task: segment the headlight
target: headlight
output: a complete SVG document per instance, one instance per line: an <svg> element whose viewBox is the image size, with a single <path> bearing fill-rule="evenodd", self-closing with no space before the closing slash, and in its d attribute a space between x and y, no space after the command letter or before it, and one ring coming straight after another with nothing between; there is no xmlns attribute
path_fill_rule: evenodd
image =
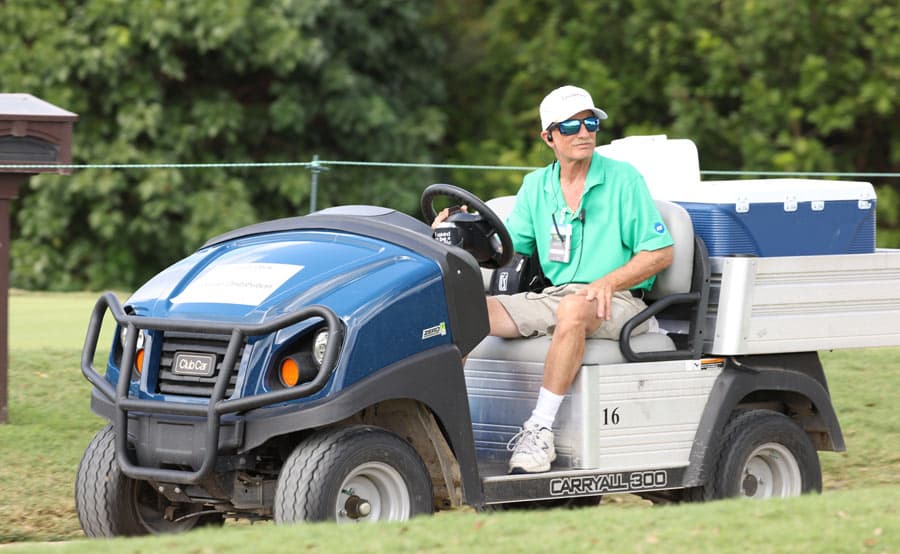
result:
<svg viewBox="0 0 900 554"><path fill-rule="evenodd" d="M317 366L320 368L324 360L329 338L329 334L327 330L322 330L317 333L314 340L312 354L313 352L313 358Z"/></svg>
<svg viewBox="0 0 900 554"><path fill-rule="evenodd" d="M134 369L136 370L138 375L142 372L145 355L145 350L144 346L145 342L145 330L138 330L134 359ZM127 334L127 327L123 327L120 332L120 344L121 352L124 352Z"/></svg>
<svg viewBox="0 0 900 554"><path fill-rule="evenodd" d="M136 347L137 350L143 349L144 345L145 338L145 334L144 330L139 330L137 338ZM124 348L126 341L127 331L127 327L122 327L120 334L120 339L122 348Z"/></svg>

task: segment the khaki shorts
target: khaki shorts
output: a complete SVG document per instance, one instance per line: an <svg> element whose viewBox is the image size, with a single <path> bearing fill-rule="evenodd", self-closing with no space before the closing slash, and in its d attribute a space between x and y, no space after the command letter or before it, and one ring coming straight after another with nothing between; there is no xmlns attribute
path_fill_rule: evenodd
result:
<svg viewBox="0 0 900 554"><path fill-rule="evenodd" d="M546 288L540 292L528 292L511 295L500 295L494 296L507 311L523 337L530 337L553 334L556 323L556 313L562 298L583 289L586 285L582 284L568 284ZM612 318L604 322L590 337L617 340L622 328L628 320L647 307L643 300L636 298L628 291L617 291L612 297ZM648 330L649 324L645 322L635 329L633 335L644 333Z"/></svg>

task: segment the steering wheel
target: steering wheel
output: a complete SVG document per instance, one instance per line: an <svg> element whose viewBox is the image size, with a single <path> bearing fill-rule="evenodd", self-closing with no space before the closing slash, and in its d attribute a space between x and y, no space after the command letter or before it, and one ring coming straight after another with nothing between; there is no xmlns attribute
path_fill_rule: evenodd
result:
<svg viewBox="0 0 900 554"><path fill-rule="evenodd" d="M469 234L472 240L466 241L464 237L460 246L473 254L481 267L488 269L495 269L505 265L512 260L514 253L511 237L502 220L479 198L467 190L452 185L439 183L430 185L423 191L420 204L426 223L432 222L437 214L432 203L436 197L444 196L470 208L478 213L456 212L445 220ZM479 244L470 244L471 248L467 248L467 242ZM486 248L475 247L487 244Z"/></svg>

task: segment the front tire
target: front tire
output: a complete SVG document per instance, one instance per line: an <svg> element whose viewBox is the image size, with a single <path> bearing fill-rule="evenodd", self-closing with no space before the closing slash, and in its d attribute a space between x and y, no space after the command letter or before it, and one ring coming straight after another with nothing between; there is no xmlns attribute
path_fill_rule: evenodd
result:
<svg viewBox="0 0 900 554"><path fill-rule="evenodd" d="M722 444L713 473L705 486L691 491L694 500L706 500L735 497L756 498L789 497L814 492L821 492L822 482L821 470L816 449L806 432L795 422L783 414L768 410L752 410L737 413L724 428Z"/></svg>
<svg viewBox="0 0 900 554"><path fill-rule="evenodd" d="M175 518L202 510L202 506L189 504L173 505L147 482L131 479L122 473L116 460L115 447L115 433L112 425L106 425L92 440L86 449L79 466L75 484L75 499L76 509L81 526L87 537L137 536L142 535L185 532L199 525L221 525L223 518L217 514L208 514L172 522L165 517L167 509Z"/></svg>
<svg viewBox="0 0 900 554"><path fill-rule="evenodd" d="M433 507L432 485L427 469L415 450L398 436L375 427L361 425L323 430L311 436L296 447L285 462L278 479L273 510L276 523L287 523L299 521L335 521L339 523L351 523L375 521L403 521L420 514L432 513Z"/></svg>

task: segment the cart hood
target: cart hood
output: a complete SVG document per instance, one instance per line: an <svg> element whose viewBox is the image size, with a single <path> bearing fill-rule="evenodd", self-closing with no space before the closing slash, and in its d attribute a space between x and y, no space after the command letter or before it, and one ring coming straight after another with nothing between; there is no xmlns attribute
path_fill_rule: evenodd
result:
<svg viewBox="0 0 900 554"><path fill-rule="evenodd" d="M381 240L342 232L317 230L297 230L239 237L206 247L162 272L148 282L129 299L128 304L139 315L250 323L259 323L306 306L317 304L328 306L343 318L364 307L404 293L440 279L440 269L436 263L410 250Z"/></svg>

